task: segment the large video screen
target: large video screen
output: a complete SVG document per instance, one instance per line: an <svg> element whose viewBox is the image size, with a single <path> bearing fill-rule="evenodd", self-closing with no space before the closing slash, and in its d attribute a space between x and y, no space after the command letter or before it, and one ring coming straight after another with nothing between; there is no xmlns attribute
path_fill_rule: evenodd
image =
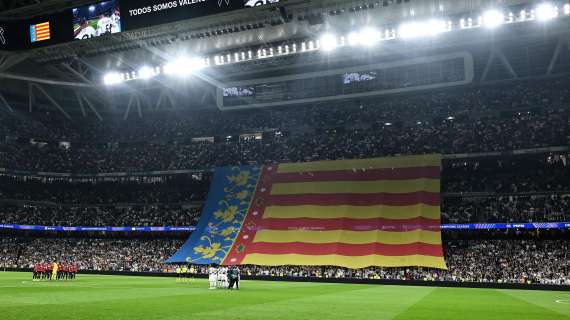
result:
<svg viewBox="0 0 570 320"><path fill-rule="evenodd" d="M73 20L74 38L80 40L96 37L110 33L116 33L121 32L121 22L119 6L116 0L110 0L73 9Z"/></svg>
<svg viewBox="0 0 570 320"><path fill-rule="evenodd" d="M42 47L101 36L105 34L127 31L212 15L243 9L279 3L281 0L110 0L106 1L94 0L98 2L79 6L52 13L17 19L7 19L0 17L0 51L7 50L24 50Z"/></svg>
<svg viewBox="0 0 570 320"><path fill-rule="evenodd" d="M222 13L248 8L274 4L280 2L279 0L120 0L121 10L123 14L122 19L122 26L124 30L132 30L167 23Z"/></svg>
<svg viewBox="0 0 570 320"><path fill-rule="evenodd" d="M275 3L279 2L279 0L243 0L244 2L244 6L247 7L253 7L258 6Z"/></svg>

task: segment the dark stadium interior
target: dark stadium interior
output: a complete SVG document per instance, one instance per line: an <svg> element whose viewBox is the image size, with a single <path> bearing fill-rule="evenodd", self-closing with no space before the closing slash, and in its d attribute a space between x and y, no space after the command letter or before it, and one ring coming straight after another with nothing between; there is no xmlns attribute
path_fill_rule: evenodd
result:
<svg viewBox="0 0 570 320"><path fill-rule="evenodd" d="M243 275L279 278L327 278L503 284L570 287L570 8L569 1L556 1L559 16L548 23L510 22L495 30L480 28L447 31L439 36L407 40L386 38L374 49L339 45L334 52L324 52L322 38L319 50L280 55L283 49L297 43L309 46L328 30L347 33L365 24L366 18L382 20L388 34L395 31L396 21L414 18L409 9L417 5L417 15L429 16L426 1L312 1L292 0L223 13L216 24L202 17L190 22L176 18L171 24L104 35L100 38L64 43L52 42L18 51L0 51L0 270L29 271L40 263L55 261L74 262L81 272L172 274L182 265L166 263L196 230L213 184L216 168L230 166L254 166L321 161L441 154L441 242L447 270L422 267L386 267L348 268L328 265L240 266ZM0 2L0 27L6 21L62 11L93 1L18 1ZM213 61L192 77L174 80L163 74L143 77L141 65L164 68L174 55L172 51L182 49ZM472 1L433 14L457 21L482 10ZM504 1L516 13L542 1ZM208 265L195 265L197 274L208 275ZM386 14L402 11L407 14L388 20ZM110 228L78 231L71 227ZM248 51L259 56L241 60ZM119 71L121 80L110 77ZM495 5L503 1L483 1Z"/></svg>

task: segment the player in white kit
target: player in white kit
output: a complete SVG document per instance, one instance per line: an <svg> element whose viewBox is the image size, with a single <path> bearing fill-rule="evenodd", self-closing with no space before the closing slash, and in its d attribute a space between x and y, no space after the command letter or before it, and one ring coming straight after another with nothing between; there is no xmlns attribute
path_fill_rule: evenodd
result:
<svg viewBox="0 0 570 320"><path fill-rule="evenodd" d="M228 286L227 268L223 267L220 267L218 271L218 287L223 288L227 288Z"/></svg>
<svg viewBox="0 0 570 320"><path fill-rule="evenodd" d="M117 23L113 19L112 17L109 17L102 15L98 21L97 24L97 28L96 32L97 36L100 36L107 33L113 33L120 32L120 29Z"/></svg>
<svg viewBox="0 0 570 320"><path fill-rule="evenodd" d="M96 30L92 27L88 25L87 21L83 19L80 23L80 27L75 31L75 39L79 39L79 40L91 38L96 36Z"/></svg>
<svg viewBox="0 0 570 320"><path fill-rule="evenodd" d="M218 271L215 267L211 266L208 271L209 273L209 289L216 289L217 285L217 279Z"/></svg>

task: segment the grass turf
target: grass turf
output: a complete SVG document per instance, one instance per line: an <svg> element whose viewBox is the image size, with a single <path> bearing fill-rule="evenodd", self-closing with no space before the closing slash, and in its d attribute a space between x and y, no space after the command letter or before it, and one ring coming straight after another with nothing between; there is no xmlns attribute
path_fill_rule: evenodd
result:
<svg viewBox="0 0 570 320"><path fill-rule="evenodd" d="M243 281L241 291L207 290L207 280L194 280L188 284L176 283L175 278L164 278L80 275L77 280L70 282L30 282L31 274L21 273L0 273L0 319L114 319L264 319L367 319L475 319L479 320L540 319L570 319L570 292L530 291L456 288L445 288L309 283Z"/></svg>

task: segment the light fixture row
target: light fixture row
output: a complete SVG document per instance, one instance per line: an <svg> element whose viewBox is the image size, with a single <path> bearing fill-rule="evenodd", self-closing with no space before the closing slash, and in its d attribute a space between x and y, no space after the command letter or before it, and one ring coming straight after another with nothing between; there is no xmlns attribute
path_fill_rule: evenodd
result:
<svg viewBox="0 0 570 320"><path fill-rule="evenodd" d="M490 9L475 17L463 17L456 21L437 18L406 22L402 23L398 28L387 28L383 30L368 26L358 31L353 31L346 35L339 36L332 32L323 34L317 40L309 40L267 48L235 52L203 58L195 57L189 58L185 57L176 59L160 67L143 66L139 70L121 73L117 72L109 72L104 76L103 81L105 85L114 85L122 82L140 79L149 79L161 74L180 76L187 76L206 67L217 66L294 54L317 51L330 52L338 47L351 46L373 47L383 41L393 40L399 38L404 40L431 37L451 31L478 28L493 29L505 24L533 21L545 22L561 16L570 16L570 4L566 3L561 7L545 2L540 4L531 10L522 10L516 13L511 11L507 12L497 9Z"/></svg>

